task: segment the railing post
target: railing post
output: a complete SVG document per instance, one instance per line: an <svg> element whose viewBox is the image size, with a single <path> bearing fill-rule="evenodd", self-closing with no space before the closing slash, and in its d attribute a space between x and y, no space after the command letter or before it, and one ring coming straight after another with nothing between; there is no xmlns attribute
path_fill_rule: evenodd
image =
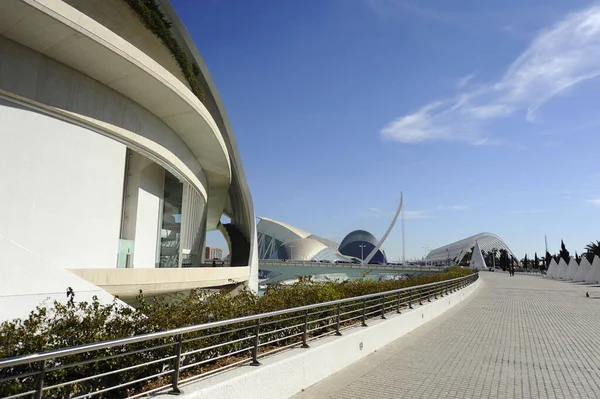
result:
<svg viewBox="0 0 600 399"><path fill-rule="evenodd" d="M386 319L385 314L385 295L382 295L381 300L381 319Z"/></svg>
<svg viewBox="0 0 600 399"><path fill-rule="evenodd" d="M336 336L340 336L342 335L340 332L340 319L341 309L341 305L342 304L338 303L337 309L337 313L336 330Z"/></svg>
<svg viewBox="0 0 600 399"><path fill-rule="evenodd" d="M434 299L437 300L438 298L437 291L438 293L438 287L436 286L435 285L433 289L434 295Z"/></svg>
<svg viewBox="0 0 600 399"><path fill-rule="evenodd" d="M307 343L308 322L308 315L309 311L308 308L305 312L304 319L304 328L302 338L302 348L309 348L309 346Z"/></svg>
<svg viewBox="0 0 600 399"><path fill-rule="evenodd" d="M251 365L254 366L258 366L261 364L258 360L258 352L260 337L260 319L259 317L256 321L255 332L254 341L254 345L252 351L252 361Z"/></svg>
<svg viewBox="0 0 600 399"><path fill-rule="evenodd" d="M418 303L421 307L423 305L422 300L422 289L420 288L418 292L419 292Z"/></svg>
<svg viewBox="0 0 600 399"><path fill-rule="evenodd" d="M363 304L362 321L362 326L365 327L367 326L366 321L366 299L363 299Z"/></svg>
<svg viewBox="0 0 600 399"><path fill-rule="evenodd" d="M400 307L401 309L401 292L398 292L397 301L397 310L396 308L397 314L399 314L401 313Z"/></svg>
<svg viewBox="0 0 600 399"><path fill-rule="evenodd" d="M429 288L427 292L427 301L430 302L431 302L431 288Z"/></svg>
<svg viewBox="0 0 600 399"><path fill-rule="evenodd" d="M413 309L412 304L413 296L412 292L414 291L411 289L410 288L409 295L409 303L408 301L409 306L408 307L409 309Z"/></svg>
<svg viewBox="0 0 600 399"><path fill-rule="evenodd" d="M38 375L37 378L36 385L36 389L34 394L34 398L37 399L42 399L43 397L43 392L44 382L46 367L46 361L44 360L39 362L39 366L40 370Z"/></svg>
<svg viewBox="0 0 600 399"><path fill-rule="evenodd" d="M176 343L174 347L174 355L175 357L173 363L173 371L171 375L171 384L172 390L168 393L173 394L181 394L181 391L178 386L178 383L180 371L180 365L182 346L182 342L183 338L182 334L176 335Z"/></svg>

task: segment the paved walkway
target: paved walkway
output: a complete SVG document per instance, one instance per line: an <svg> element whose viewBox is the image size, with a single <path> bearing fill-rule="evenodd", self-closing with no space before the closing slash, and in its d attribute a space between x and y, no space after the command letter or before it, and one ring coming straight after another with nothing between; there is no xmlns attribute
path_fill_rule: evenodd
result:
<svg viewBox="0 0 600 399"><path fill-rule="evenodd" d="M538 276L517 275L511 278L508 274L486 272L480 274L483 280L479 289L468 299L449 311L413 332L300 393L294 399L332 398L336 399L359 398L422 399L453 398L521 398L525 399L548 398L600 398L600 287L544 279Z"/></svg>

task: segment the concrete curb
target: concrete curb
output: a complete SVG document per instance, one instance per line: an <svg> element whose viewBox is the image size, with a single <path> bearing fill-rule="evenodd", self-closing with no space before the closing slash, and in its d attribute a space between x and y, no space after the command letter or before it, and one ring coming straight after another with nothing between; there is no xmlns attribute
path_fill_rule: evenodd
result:
<svg viewBox="0 0 600 399"><path fill-rule="evenodd" d="M358 327L345 330L342 337L332 336L312 342L309 349L294 349L261 360L261 367L244 366L201 381L182 386L183 394L178 397L189 399L229 399L233 398L256 399L283 399L291 397L306 388L333 374L410 332L455 306L476 291L482 280L478 279L475 283L461 290L422 306L416 306L414 310L403 311L402 314L388 314L386 320L378 319L369 321L367 328Z"/></svg>

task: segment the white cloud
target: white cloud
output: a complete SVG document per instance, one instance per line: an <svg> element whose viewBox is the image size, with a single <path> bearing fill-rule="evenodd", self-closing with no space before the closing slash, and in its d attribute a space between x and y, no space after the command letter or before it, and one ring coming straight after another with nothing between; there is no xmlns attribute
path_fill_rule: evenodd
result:
<svg viewBox="0 0 600 399"><path fill-rule="evenodd" d="M472 80L475 76L474 74L469 74L459 79L456 84L457 88L461 89L467 86Z"/></svg>
<svg viewBox="0 0 600 399"><path fill-rule="evenodd" d="M436 101L424 106L414 113L402 116L387 124L381 131L381 136L385 139L408 143L416 143L433 140L447 140L462 141L472 144L488 144L496 141L484 129L490 122L524 111L528 122L535 121L536 114L545 103L577 85L600 76L600 5L595 5L589 9L568 15L549 29L541 31L533 40L528 47L507 69L503 76L498 80L468 91L458 92L453 98L443 101ZM466 76L462 90L470 82Z"/></svg>
<svg viewBox="0 0 600 399"><path fill-rule="evenodd" d="M451 206L438 206L438 209L441 210L465 210L469 208L468 205L453 205Z"/></svg>
<svg viewBox="0 0 600 399"><path fill-rule="evenodd" d="M372 10L374 12L381 17L405 18L409 15L417 15L429 19L441 21L447 21L452 19L452 15L435 9L423 6L423 2L416 0L365 0L365 2Z"/></svg>
<svg viewBox="0 0 600 399"><path fill-rule="evenodd" d="M600 198L597 198L593 199L589 199L588 202L596 206L600 206Z"/></svg>
<svg viewBox="0 0 600 399"><path fill-rule="evenodd" d="M404 211L404 218L408 220L409 219L431 219L432 217L430 213L426 211L420 210L406 210L408 211Z"/></svg>
<svg viewBox="0 0 600 399"><path fill-rule="evenodd" d="M502 104L493 104L491 105L487 105L468 107L463 110L464 114L479 119L492 119L502 117L509 115L513 112L512 108L506 105Z"/></svg>
<svg viewBox="0 0 600 399"><path fill-rule="evenodd" d="M511 215L530 214L535 214L548 212L551 210L545 209L530 209L526 210L521 210L507 211L506 213Z"/></svg>

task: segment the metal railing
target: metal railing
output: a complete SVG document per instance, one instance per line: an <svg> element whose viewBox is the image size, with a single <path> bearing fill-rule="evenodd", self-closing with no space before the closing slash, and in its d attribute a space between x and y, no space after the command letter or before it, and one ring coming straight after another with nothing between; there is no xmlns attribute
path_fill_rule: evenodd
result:
<svg viewBox="0 0 600 399"><path fill-rule="evenodd" d="M408 271L442 271L449 266L445 265L433 265L429 264L425 266L420 264L409 265L377 264L344 263L340 263L294 260L259 260L259 267L277 267L281 266L285 267L294 266L308 267L325 268L361 269L370 270Z"/></svg>
<svg viewBox="0 0 600 399"><path fill-rule="evenodd" d="M388 314L401 312L463 288L478 280L478 273L461 278L299 307L142 335L0 360L0 397L4 394L5 399L24 398L104 398L139 397L159 392L180 392L180 385L244 364L259 366L261 358L292 347L308 348L310 341L329 335L341 335L343 330L358 325L366 327L369 320L376 318L385 319Z"/></svg>

